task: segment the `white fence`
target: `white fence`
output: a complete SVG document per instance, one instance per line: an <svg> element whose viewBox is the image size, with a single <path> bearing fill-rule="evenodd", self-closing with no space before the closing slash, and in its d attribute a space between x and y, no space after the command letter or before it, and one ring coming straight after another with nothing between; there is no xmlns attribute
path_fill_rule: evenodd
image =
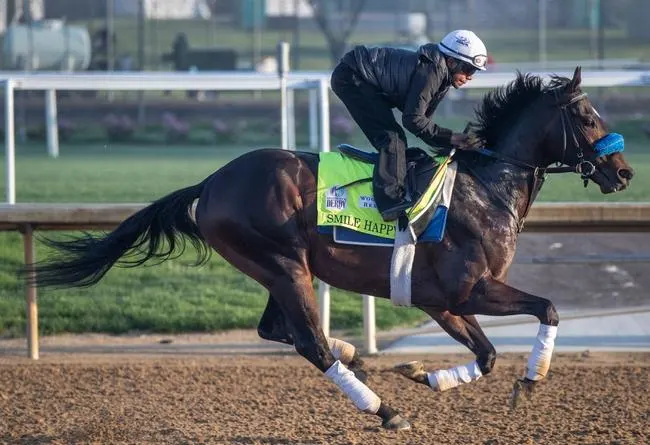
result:
<svg viewBox="0 0 650 445"><path fill-rule="evenodd" d="M171 73L151 72L94 74L80 73L0 73L0 80L4 85L5 115L5 139L6 203L15 204L15 141L14 90L40 90L46 92L45 110L48 150L51 156L58 156L56 90L142 91L173 90L258 91L268 90L293 92L298 89L310 90L309 120L310 124L310 145L314 148L320 146L320 151L330 151L329 128L329 73L319 72L292 72L285 78L270 74L231 72L189 73ZM605 71L586 71L582 73L582 86L587 87L650 86L650 71L609 70ZM288 121L282 123L282 146L295 148L295 117L293 109L293 94L289 93L283 101L283 117ZM364 295L364 329L366 340L366 351L376 353L375 332L374 299ZM493 88L501 86L514 79L514 72L487 72L476 76L467 88ZM329 335L330 317L330 298L328 285L319 283L319 295L322 324L325 334ZM556 72L562 76L571 77L573 72ZM538 72L536 74L546 76L552 73Z"/></svg>
<svg viewBox="0 0 650 445"><path fill-rule="evenodd" d="M315 149L319 144L322 151L329 151L329 83L330 73L318 72L292 72L285 79L272 74L228 72L194 73L183 73L151 72L98 74L77 73L0 73L0 80L4 85L5 103L6 203L15 203L15 143L14 90L45 90L45 111L48 153L55 158L60 148L58 144L56 90L146 91L175 90L258 91L265 90L281 91L285 86L290 93L282 105L283 115L288 122L282 124L282 147L295 147L295 115L293 109L293 91L300 89L310 90L309 120L310 124L310 146ZM650 86L650 71L617 71L585 71L582 76L582 86L587 87ZM496 88L514 79L514 72L489 72L478 75L465 88ZM556 73L570 78L572 72L560 72ZM544 77L550 73L540 72Z"/></svg>
<svg viewBox="0 0 650 445"><path fill-rule="evenodd" d="M295 117L293 111L293 91L301 89L310 91L309 121L310 125L310 144L312 148L329 146L329 78L322 74L317 76L294 74L284 80L276 75L252 73L207 73L139 73L91 74L47 73L0 75L0 80L4 84L5 106L5 163L6 203L15 203L15 143L14 90L38 90L45 91L45 113L48 151L53 158L59 155L56 90L150 91L169 90L181 91L192 90L247 91L288 90L287 99L283 106L287 122L282 124L282 145L288 147L295 145Z"/></svg>

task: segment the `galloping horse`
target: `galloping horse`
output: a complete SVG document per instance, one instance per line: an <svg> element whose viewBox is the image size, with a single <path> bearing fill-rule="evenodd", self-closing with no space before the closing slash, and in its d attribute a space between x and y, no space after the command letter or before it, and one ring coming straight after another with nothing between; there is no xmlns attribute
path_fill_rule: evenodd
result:
<svg viewBox="0 0 650 445"><path fill-rule="evenodd" d="M113 231L103 236L86 235L65 241L45 240L59 251L59 256L32 266L40 286L88 286L97 283L112 266L136 267L153 258L163 262L183 250L188 239L199 249L199 263L207 259L211 247L235 267L267 288L270 297L257 329L261 338L294 345L297 352L320 370L347 394L359 410L379 416L385 429L409 429L409 423L365 385L364 364L352 345L334 338L326 338L321 329L312 280L314 276L340 289L389 298L391 248L335 244L331 235L318 232L316 224L318 154L262 148L235 159L198 184L170 193L128 218ZM410 379L441 391L476 379L491 372L497 353L474 317L478 314L497 316L528 314L539 319L540 328L530 356L525 377L514 382L516 391L531 393L535 383L544 378L548 370L559 319L552 301L515 289L505 283L523 221L551 164L558 163L599 185L603 194L626 189L634 173L620 152L600 152L596 143L607 135L604 124L581 89L581 70L577 67L572 79L555 77L547 84L539 76L518 74L514 81L487 94L477 111L472 133L480 145L493 151L456 152L458 164L456 182L443 240L436 244L418 244L412 269L412 305L429 314L445 331L475 354L475 362L449 369L426 372L419 361L397 366L396 370ZM189 210L198 197L194 220Z"/></svg>

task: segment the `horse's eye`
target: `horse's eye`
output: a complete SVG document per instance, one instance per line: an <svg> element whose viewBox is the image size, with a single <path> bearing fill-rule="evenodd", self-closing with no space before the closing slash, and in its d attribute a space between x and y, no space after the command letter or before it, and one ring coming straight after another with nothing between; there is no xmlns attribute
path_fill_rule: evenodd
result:
<svg viewBox="0 0 650 445"><path fill-rule="evenodd" d="M590 128L595 128L596 126L596 122L595 120L591 118L587 118L585 121L585 125Z"/></svg>

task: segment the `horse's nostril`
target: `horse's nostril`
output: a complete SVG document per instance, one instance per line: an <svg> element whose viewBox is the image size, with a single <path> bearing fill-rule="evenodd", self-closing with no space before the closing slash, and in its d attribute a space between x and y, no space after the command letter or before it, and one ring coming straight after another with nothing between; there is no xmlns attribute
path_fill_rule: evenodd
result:
<svg viewBox="0 0 650 445"><path fill-rule="evenodd" d="M619 177L626 180L630 180L634 177L634 173L632 169L628 169L622 168L623 169L619 169L617 173Z"/></svg>

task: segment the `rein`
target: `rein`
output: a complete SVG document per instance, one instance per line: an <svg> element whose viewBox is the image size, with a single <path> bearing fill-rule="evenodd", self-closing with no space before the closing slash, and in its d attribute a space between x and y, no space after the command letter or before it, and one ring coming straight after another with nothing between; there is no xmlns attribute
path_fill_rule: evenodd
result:
<svg viewBox="0 0 650 445"><path fill-rule="evenodd" d="M591 162L584 159L584 153L577 139L575 129L571 124L567 109L571 105L576 103L586 98L588 94L583 92L572 97L565 104L559 104L561 113L561 119L563 134L562 164L564 164L567 148L567 125L570 129L572 142L577 153L577 162L575 166L542 167L529 164L494 151L484 148L473 150L478 153L533 172L533 182L526 208L521 218L518 218L511 206L499 197L500 201L517 222L518 232L523 230L525 220L533 203L542 187L546 178L546 174L569 173L576 173L580 174L586 188L589 179L596 171L595 165ZM484 181L473 171L474 176L485 186ZM559 103L558 94L556 90L555 96Z"/></svg>

